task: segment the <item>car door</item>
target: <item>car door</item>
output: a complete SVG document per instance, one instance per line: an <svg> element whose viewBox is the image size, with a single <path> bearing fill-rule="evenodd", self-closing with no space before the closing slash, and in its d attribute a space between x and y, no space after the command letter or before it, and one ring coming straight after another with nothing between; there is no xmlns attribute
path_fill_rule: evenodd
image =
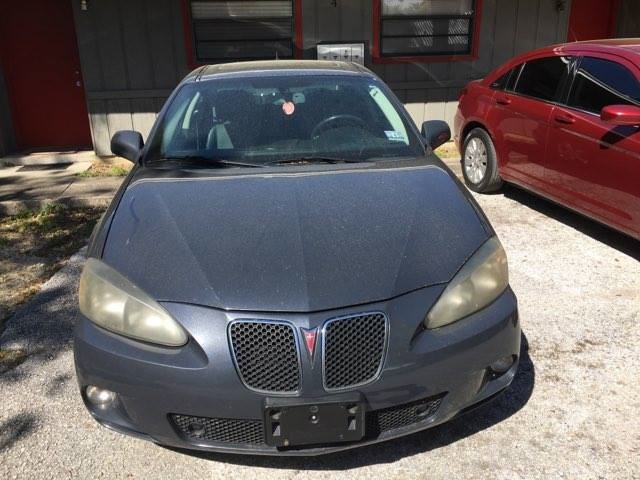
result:
<svg viewBox="0 0 640 480"><path fill-rule="evenodd" d="M501 173L505 179L544 190L545 151L551 114L554 104L558 100L569 71L570 58L560 56L548 56L529 60L515 69L506 83L505 89L496 91L493 98L494 106L488 114L488 122L492 127L492 132L495 137Z"/></svg>
<svg viewBox="0 0 640 480"><path fill-rule="evenodd" d="M547 178L554 188L554 196L562 202L615 227L640 235L640 126L617 126L601 121L600 114L603 108L609 105L640 105L640 72L633 64L620 57L601 54L580 58L565 105L555 106L553 114L553 124L549 139L549 164L547 168Z"/></svg>

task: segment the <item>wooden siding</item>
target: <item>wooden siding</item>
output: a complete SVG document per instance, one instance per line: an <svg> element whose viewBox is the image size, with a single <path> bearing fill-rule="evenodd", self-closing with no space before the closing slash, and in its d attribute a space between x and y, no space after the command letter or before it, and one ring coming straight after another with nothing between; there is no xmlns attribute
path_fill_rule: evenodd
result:
<svg viewBox="0 0 640 480"><path fill-rule="evenodd" d="M158 112L171 91L187 72L187 67L180 5L178 0L89 0L87 11L80 11L79 2L73 2L74 15L93 140L96 152L100 155L110 155L110 139L114 132L121 129L135 129L141 131L146 138Z"/></svg>
<svg viewBox="0 0 640 480"><path fill-rule="evenodd" d="M77 33L95 151L102 156L110 154L109 139L117 129L136 128L146 135L166 97L188 70L186 59L180 0L89 0L87 11L80 11L79 2L73 2ZM366 63L388 83L405 104L417 124L429 119L444 119L451 122L456 109L458 92L469 80L483 77L493 68L516 54L536 47L565 41L571 0L565 4L564 10L558 12L555 0L484 0L481 23L479 57L474 61L409 64L371 64L370 55ZM315 58L317 43L336 41L364 41L368 51L370 43L372 0L338 0L335 7L329 0L303 0L303 16L304 58Z"/></svg>
<svg viewBox="0 0 640 480"><path fill-rule="evenodd" d="M626 38L635 38L640 37L640 2L637 0L621 0L618 16L616 35L617 37Z"/></svg>
<svg viewBox="0 0 640 480"><path fill-rule="evenodd" d="M555 0L484 0L482 8L479 55L475 61L437 62L414 64L371 64L369 57L367 65L386 81L405 104L416 124L420 125L423 121L433 119L444 119L451 124L457 105L457 97L460 90L470 80L484 77L491 70L515 55L539 47L565 41L571 4L569 0L562 11L557 11ZM371 35L371 0L338 1L334 8L329 1L303 1L304 37L305 58L315 58L315 45L321 41L353 41L364 40L369 46Z"/></svg>

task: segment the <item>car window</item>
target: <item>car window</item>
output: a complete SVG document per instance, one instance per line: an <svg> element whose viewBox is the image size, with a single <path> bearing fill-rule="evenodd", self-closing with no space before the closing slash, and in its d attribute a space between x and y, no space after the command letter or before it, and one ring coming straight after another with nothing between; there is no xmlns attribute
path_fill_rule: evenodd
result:
<svg viewBox="0 0 640 480"><path fill-rule="evenodd" d="M348 75L282 75L211 79L183 85L170 104L153 137L145 161L187 156L194 157L236 159L257 164L310 156L338 156L356 160L384 157L424 156L424 147L386 87L375 79Z"/></svg>
<svg viewBox="0 0 640 480"><path fill-rule="evenodd" d="M490 84L490 88L498 90L502 90L504 89L506 85L510 75L512 72L512 70L510 70L504 74Z"/></svg>
<svg viewBox="0 0 640 480"><path fill-rule="evenodd" d="M512 68L510 72L511 74L506 84L505 85L505 90L509 91L513 91L518 78L522 68L523 63L516 66L516 67Z"/></svg>
<svg viewBox="0 0 640 480"><path fill-rule="evenodd" d="M543 100L550 101L556 100L563 81L567 76L570 63L570 59L567 57L553 56L532 60L525 63L521 71L515 87L515 92L525 95Z"/></svg>
<svg viewBox="0 0 640 480"><path fill-rule="evenodd" d="M573 82L568 101L568 105L586 111L599 114L604 107L610 105L640 105L640 84L634 75L625 67L617 62L591 57L585 57L581 61Z"/></svg>
<svg viewBox="0 0 640 480"><path fill-rule="evenodd" d="M522 65L521 64L512 68L490 84L490 88L498 90L512 90L518 75L520 69Z"/></svg>

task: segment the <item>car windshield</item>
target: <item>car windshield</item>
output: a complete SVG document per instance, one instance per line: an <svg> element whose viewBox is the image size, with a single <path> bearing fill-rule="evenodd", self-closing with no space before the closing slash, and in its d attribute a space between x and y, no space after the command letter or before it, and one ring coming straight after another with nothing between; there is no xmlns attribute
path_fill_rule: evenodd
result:
<svg viewBox="0 0 640 480"><path fill-rule="evenodd" d="M235 166L285 163L370 161L393 157L424 156L424 147L390 96L389 90L373 78L348 75L274 75L263 77L242 77L206 80L184 84L173 99L150 142L146 162L178 159Z"/></svg>

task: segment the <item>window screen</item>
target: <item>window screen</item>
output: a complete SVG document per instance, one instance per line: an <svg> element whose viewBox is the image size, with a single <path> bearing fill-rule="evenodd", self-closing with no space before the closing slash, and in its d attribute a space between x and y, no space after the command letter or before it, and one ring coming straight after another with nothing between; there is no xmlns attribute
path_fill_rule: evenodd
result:
<svg viewBox="0 0 640 480"><path fill-rule="evenodd" d="M214 62L257 59L288 58L293 57L294 45L294 25L292 0L233 0L229 1L210 0L206 1L190 1L196 57L199 62Z"/></svg>
<svg viewBox="0 0 640 480"><path fill-rule="evenodd" d="M570 59L566 57L553 56L529 61L525 63L520 73L515 89L517 93L549 101L555 100L560 89L563 81L567 76L570 63Z"/></svg>
<svg viewBox="0 0 640 480"><path fill-rule="evenodd" d="M380 40L382 56L448 55L467 54L471 53L475 14L475 0L382 0L381 36Z"/></svg>
<svg viewBox="0 0 640 480"><path fill-rule="evenodd" d="M604 107L610 105L640 105L640 84L633 74L625 67L613 61L589 57L585 57L580 63L571 90L568 105L590 112L599 114Z"/></svg>

